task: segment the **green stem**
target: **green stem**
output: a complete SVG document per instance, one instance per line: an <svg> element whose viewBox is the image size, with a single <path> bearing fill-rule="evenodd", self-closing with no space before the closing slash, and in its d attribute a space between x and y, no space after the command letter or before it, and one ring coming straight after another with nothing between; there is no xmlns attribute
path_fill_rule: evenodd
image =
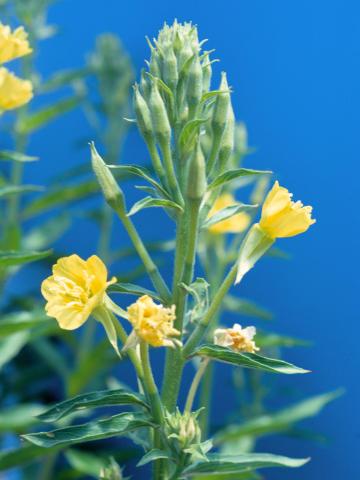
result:
<svg viewBox="0 0 360 480"><path fill-rule="evenodd" d="M211 415L212 395L212 389L214 369L213 363L210 363L209 367L206 370L203 378L200 395L200 399L199 404L202 406L206 406L206 410L202 413L199 419L199 423L202 434L202 437L205 441L209 436L209 426Z"/></svg>
<svg viewBox="0 0 360 480"><path fill-rule="evenodd" d="M184 203L180 188L177 179L172 157L170 145L166 142L163 142L160 146L164 161L164 165L170 189L175 197L175 200L179 203L182 207Z"/></svg>
<svg viewBox="0 0 360 480"><path fill-rule="evenodd" d="M171 295L166 284L161 275L157 267L151 258L134 225L132 222L123 210L117 207L116 211L134 246L138 254L141 259L148 274L154 286L160 295L165 304L169 304L171 300Z"/></svg>
<svg viewBox="0 0 360 480"><path fill-rule="evenodd" d="M170 188L169 187L167 177L164 170L159 154L157 150L155 142L151 139L146 142L147 147L153 164L154 169L161 183L164 187L166 189Z"/></svg>
<svg viewBox="0 0 360 480"><path fill-rule="evenodd" d="M184 411L187 412L191 412L196 394L200 383L203 376L209 363L210 359L208 358L202 360L196 373L194 377L188 393L187 399L185 405Z"/></svg>
<svg viewBox="0 0 360 480"><path fill-rule="evenodd" d="M158 426L154 431L154 448L161 449L161 439L159 430L164 422L164 415L161 401L157 387L154 380L149 357L149 352L148 343L141 341L140 346L140 356L144 374L144 385L150 404L153 417ZM158 460L154 462L154 479L162 480L162 460Z"/></svg>
<svg viewBox="0 0 360 480"><path fill-rule="evenodd" d="M224 280L222 284L215 295L211 303L209 308L204 316L191 335L183 349L183 355L185 359L188 356L198 344L201 340L210 324L216 318L216 314L221 306L222 301L229 290L234 283L236 277L237 271L237 264L235 263Z"/></svg>

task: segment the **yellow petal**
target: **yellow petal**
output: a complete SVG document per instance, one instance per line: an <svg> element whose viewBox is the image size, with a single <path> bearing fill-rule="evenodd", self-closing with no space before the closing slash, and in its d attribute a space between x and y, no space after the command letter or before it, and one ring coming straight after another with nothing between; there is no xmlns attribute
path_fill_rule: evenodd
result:
<svg viewBox="0 0 360 480"><path fill-rule="evenodd" d="M33 95L32 89L32 85L30 81L20 79L6 69L3 66L0 70L0 110L9 110L17 108L29 102Z"/></svg>
<svg viewBox="0 0 360 480"><path fill-rule="evenodd" d="M28 54L32 52L28 40L28 35L22 26L18 28L12 32L9 26L0 23L0 63L4 63L11 60Z"/></svg>

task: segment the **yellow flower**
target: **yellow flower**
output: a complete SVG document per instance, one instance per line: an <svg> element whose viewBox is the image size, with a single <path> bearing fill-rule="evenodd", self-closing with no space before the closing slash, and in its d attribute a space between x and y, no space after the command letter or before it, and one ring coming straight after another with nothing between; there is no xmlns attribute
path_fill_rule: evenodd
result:
<svg viewBox="0 0 360 480"><path fill-rule="evenodd" d="M0 23L0 63L4 63L13 59L24 56L32 52L32 50L29 45L28 39L28 35L25 31L23 27L19 27L12 32L9 26Z"/></svg>
<svg viewBox="0 0 360 480"><path fill-rule="evenodd" d="M0 67L0 110L8 110L20 107L30 101L33 95L32 90L32 85L30 81L20 79L3 67Z"/></svg>
<svg viewBox="0 0 360 480"><path fill-rule="evenodd" d="M209 227L209 231L214 234L233 233L239 233L244 231L249 226L251 219L249 215L245 212L241 212L229 218L212 225ZM217 198L211 210L210 210L208 218L212 217L216 213L225 208L231 206L236 205L237 203L234 197L229 193L224 193Z"/></svg>
<svg viewBox="0 0 360 480"><path fill-rule="evenodd" d="M263 205L261 219L259 223L262 230L271 238L278 238L295 236L304 232L316 221L311 218L312 207L303 205L300 201L295 202L291 201L292 195L286 188L280 186L277 180L267 196Z"/></svg>
<svg viewBox="0 0 360 480"><path fill-rule="evenodd" d="M132 325L137 336L154 347L168 346L172 347L180 342L171 337L181 335L179 331L172 326L175 319L175 304L168 308L164 307L155 303L151 297L144 295L127 308L128 315L128 319Z"/></svg>
<svg viewBox="0 0 360 480"><path fill-rule="evenodd" d="M215 330L214 335L214 343L224 347L228 347L237 352L243 352L254 353L259 350L255 343L253 339L256 333L256 330L254 326L243 328L238 324L234 324L232 328L223 329L219 329Z"/></svg>
<svg viewBox="0 0 360 480"><path fill-rule="evenodd" d="M41 290L43 295L47 301L46 308L46 313L50 316L56 318L61 328L68 330L72 330L81 326L88 318L95 309L102 306L106 298L106 290L109 285L116 282L116 279L107 280L108 274L106 267L99 257L94 255L85 260L74 254L70 256L59 259L52 269L53 274L42 282Z"/></svg>

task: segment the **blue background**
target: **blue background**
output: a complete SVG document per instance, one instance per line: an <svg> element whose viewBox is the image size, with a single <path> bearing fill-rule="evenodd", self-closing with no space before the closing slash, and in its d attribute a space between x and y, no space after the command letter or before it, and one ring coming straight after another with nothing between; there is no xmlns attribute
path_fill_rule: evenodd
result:
<svg viewBox="0 0 360 480"><path fill-rule="evenodd" d="M312 456L312 463L300 470L271 471L266 476L270 479L316 479L322 476L328 480L360 478L360 469L355 455L359 450L358 377L359 367L359 290L358 273L359 263L358 188L360 140L359 130L360 92L360 5L357 1L267 0L208 2L193 0L174 2L159 0L124 2L116 0L89 1L85 0L62 0L51 9L50 21L60 26L60 35L43 44L37 67L46 76L61 68L75 67L83 62L84 54L93 47L95 36L103 32L113 32L120 35L139 72L148 53L144 35L155 36L164 21L191 20L199 26L200 37L209 39L208 48L214 48L222 64L215 70L225 69L234 91L233 100L237 117L247 123L251 145L258 147L257 153L247 159L247 166L272 169L280 180L305 202L313 205L317 223L306 235L278 242L294 258L289 262L265 260L243 282L240 294L255 299L272 310L276 317L275 329L279 332L313 340L313 348L287 351L287 359L314 370L312 375L285 378L285 383L296 387L304 396L331 390L339 386L347 387L347 394L329 406L320 417L311 422L312 427L330 437L330 444L320 445L285 439L268 440L261 443L261 449L291 456ZM71 144L76 138L88 135L89 129L81 113L75 112L50 125L34 137L30 152L41 156L41 163L27 168L28 181L44 181L53 173L87 160L87 152L74 150ZM145 151L138 136L131 134L125 149L125 163L145 161ZM78 251L85 254L94 251L95 244L90 233L79 238ZM154 230L162 230L162 216L156 229L149 225L151 216L143 214L139 219L150 237L157 238ZM74 236L67 236L62 248L69 253L74 249ZM219 413L226 408L227 400L219 398Z"/></svg>

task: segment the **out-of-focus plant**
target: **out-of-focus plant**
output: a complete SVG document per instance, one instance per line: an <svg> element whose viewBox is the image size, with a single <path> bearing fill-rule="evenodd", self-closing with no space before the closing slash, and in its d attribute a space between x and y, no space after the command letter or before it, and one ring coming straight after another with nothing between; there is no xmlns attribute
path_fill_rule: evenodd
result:
<svg viewBox="0 0 360 480"><path fill-rule="evenodd" d="M81 383L89 372L95 374L106 364L103 355L111 353L111 358L132 363L138 387L136 392L121 384L115 389L83 393L78 384L67 392L81 394L57 404L40 415L40 419L54 425L55 429L23 436L31 445L12 454L27 460L46 455L54 461L59 451L64 450L66 458L74 470L97 478L123 478L116 461L121 461L121 452L102 444L97 452L72 448L75 444L128 435L144 453L137 466L153 463L153 479L208 478L258 478L258 469L275 466L299 467L307 461L269 454L251 453L258 437L276 432L289 432L298 421L316 414L336 395L326 393L269 415L263 407L263 390L258 373L301 374L307 371L278 358L266 355L270 347L297 344L297 340L263 332L257 335L254 327L220 326L224 310L267 318L267 313L250 302L228 294L234 283L238 283L263 255L278 252L273 247L277 238L294 236L306 231L313 222L310 208L291 200L291 194L276 182L267 194L269 172L243 168L239 163L248 151L244 126L236 125L231 102L231 92L224 72L218 89L211 90L212 63L210 51L203 51L194 26L175 22L170 28L166 24L155 41L150 42L151 58L134 89L134 109L138 128L146 144L152 164L151 172L138 165L116 165L122 132L113 105L117 98L117 81L112 90L115 96L111 101L106 97L110 82L104 71L130 68L128 64L118 65L112 55L104 55L104 45L111 45L109 51L119 51L116 42L103 36L89 64L97 72L103 109L96 109L92 103L84 103L89 117L96 127L105 155L105 162L92 144L92 166L107 203L120 219L153 285L153 290L129 283L114 283L103 261L97 255L84 260L76 255L61 258L53 267L53 274L43 282L42 291L47 301L46 310L66 332L82 326L84 333L79 348L76 337L71 337L72 348L80 352L78 358L83 368L76 369L76 380ZM250 370L245 383L253 395L241 421L237 420L220 429L209 430L212 366L217 361L232 365L238 373ZM174 277L170 288L165 281L132 219L136 213L151 207L163 208L176 226ZM128 209L116 175L140 177L147 184L143 189L149 194ZM153 374L148 347L166 347L166 361L161 395ZM96 407L130 405L132 410L101 418L77 422ZM183 381L183 370L196 368L183 409L178 400L180 387L189 388ZM108 341L91 348L94 319L103 326ZM111 259L109 231L101 232L100 253L107 265ZM249 183L255 183L248 205L235 200L238 188ZM137 298L126 310L111 299L111 293L130 294ZM101 212L101 229L111 228L110 209ZM196 278L194 274L197 258L204 269L204 278ZM194 408L197 391L203 381L199 411ZM105 126L97 117L99 111L108 112ZM262 205L259 223L253 223ZM116 107L123 115L125 102ZM211 453L213 446L218 447L218 453ZM11 464L11 453L4 460Z"/></svg>

